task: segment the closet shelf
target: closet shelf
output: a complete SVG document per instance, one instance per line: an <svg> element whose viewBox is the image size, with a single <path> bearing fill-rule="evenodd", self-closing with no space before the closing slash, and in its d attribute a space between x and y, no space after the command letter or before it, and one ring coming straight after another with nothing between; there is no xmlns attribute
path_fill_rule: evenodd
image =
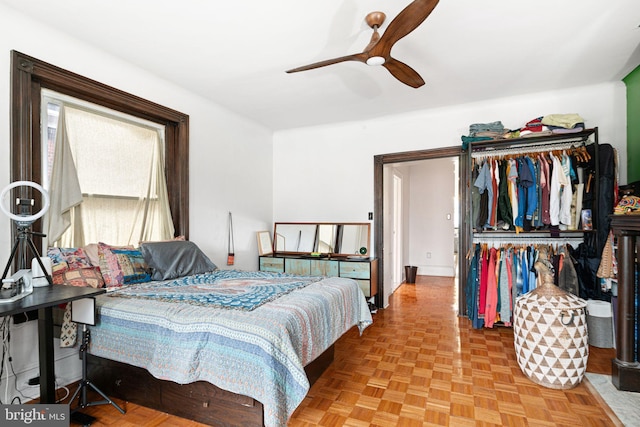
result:
<svg viewBox="0 0 640 427"><path fill-rule="evenodd" d="M473 142L470 146L473 152L491 151L497 149L517 149L530 147L535 148L547 146L557 143L558 144L570 143L577 144L588 144L593 142L588 139L595 134L597 128L591 128L580 132L563 134L556 134L508 139L502 139Z"/></svg>
<svg viewBox="0 0 640 427"><path fill-rule="evenodd" d="M553 232L550 230L538 230L534 231L525 231L518 233L514 231L477 231L473 233L474 236L487 237L521 238L538 237L577 237L583 237L585 233L591 233L595 230L557 230Z"/></svg>
<svg viewBox="0 0 640 427"><path fill-rule="evenodd" d="M527 232L518 234L505 232L475 233L472 239L472 244L481 244L485 243L492 244L511 244L515 245L528 244L561 244L570 243L574 246L584 241L584 232L580 231L563 231L554 236L547 232Z"/></svg>

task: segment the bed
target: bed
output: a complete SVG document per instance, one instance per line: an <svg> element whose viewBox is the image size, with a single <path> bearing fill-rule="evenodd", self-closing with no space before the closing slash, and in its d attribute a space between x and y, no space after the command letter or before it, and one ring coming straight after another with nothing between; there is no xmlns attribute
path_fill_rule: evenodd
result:
<svg viewBox="0 0 640 427"><path fill-rule="evenodd" d="M357 327L361 333L373 321L364 296L354 279L296 276L287 274L214 269L216 270L155 280L109 287L109 291L96 299L97 325L90 328L89 379L106 394L208 424L283 426L308 392L311 384L333 360L333 344L348 330ZM155 262L144 253L151 266Z"/></svg>

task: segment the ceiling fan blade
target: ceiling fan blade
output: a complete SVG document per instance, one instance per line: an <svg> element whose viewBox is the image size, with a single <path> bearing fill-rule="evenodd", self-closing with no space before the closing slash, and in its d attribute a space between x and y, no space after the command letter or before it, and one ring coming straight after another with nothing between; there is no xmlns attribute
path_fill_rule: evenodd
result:
<svg viewBox="0 0 640 427"><path fill-rule="evenodd" d="M417 88L425 84L425 83L421 76L414 70L409 66L400 61L393 58L389 58L383 65L394 77L403 83L414 88Z"/></svg>
<svg viewBox="0 0 640 427"><path fill-rule="evenodd" d="M342 62L351 61L355 61L366 62L367 55L362 53L357 53L359 54L354 54L322 61L291 69L286 71L287 73L291 73L309 70L326 66Z"/></svg>
<svg viewBox="0 0 640 427"><path fill-rule="evenodd" d="M431 13L440 0L415 0L407 6L391 21L378 42L370 51L370 55L388 57L392 46L399 40L417 28Z"/></svg>

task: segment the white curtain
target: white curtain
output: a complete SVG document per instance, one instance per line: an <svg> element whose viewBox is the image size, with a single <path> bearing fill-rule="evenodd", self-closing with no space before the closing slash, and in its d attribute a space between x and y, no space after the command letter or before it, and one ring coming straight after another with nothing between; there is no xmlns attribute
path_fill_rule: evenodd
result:
<svg viewBox="0 0 640 427"><path fill-rule="evenodd" d="M73 155L83 196L82 209L73 211L74 227L70 227L58 242L58 246L78 247L88 243L103 242L114 245L137 244L143 240L161 240L173 238L174 230L168 200L164 171L164 151L162 133L157 129L100 111L88 110L84 107L66 104L64 108L64 126L57 129L65 128L70 148Z"/></svg>
<svg viewBox="0 0 640 427"><path fill-rule="evenodd" d="M83 200L81 189L77 172L69 144L65 123L65 109L61 108L59 113L55 143L53 167L51 173L51 178L49 187L50 207L44 218L44 230L47 242L56 242L71 225L73 218L73 208L78 207ZM83 245L81 232L77 236L79 244ZM49 246L45 242L45 247Z"/></svg>

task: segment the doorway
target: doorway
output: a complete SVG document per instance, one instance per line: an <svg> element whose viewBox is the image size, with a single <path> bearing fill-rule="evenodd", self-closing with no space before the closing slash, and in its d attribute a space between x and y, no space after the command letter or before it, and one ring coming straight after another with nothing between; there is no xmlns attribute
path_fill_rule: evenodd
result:
<svg viewBox="0 0 640 427"><path fill-rule="evenodd" d="M411 193L407 189L409 175L401 172L407 168L400 168L400 173L390 171L389 165L419 163L424 160L442 159L457 160L457 172L459 177L466 177L466 153L457 146L446 148L379 155L374 157L374 232L375 254L378 259L378 293L375 304L380 308L384 308L388 297L402 281L398 276L402 277L402 267L411 257L408 244L398 236L398 230L404 230L405 237L408 230L409 213L406 205ZM466 243L465 232L459 233L460 238L455 238L457 230L465 230L464 216L462 211L466 197L466 186L460 178L453 190L449 190L445 196L450 199L452 206L457 200L457 204L451 212L445 213L450 224L459 219L459 226L448 236L453 246L450 256L453 267L448 268L457 277L458 288L466 281L466 275L463 266L463 257L455 255L465 252L461 249ZM464 293L458 289L458 311L462 314L464 305ZM427 258L433 254L426 251L423 255L418 244L419 257ZM424 237L413 239L419 243L424 243ZM435 185L429 185L430 190L435 191ZM428 269L422 274L431 274ZM421 235L419 229L416 234ZM448 275L435 273L434 275ZM397 202L401 207L396 207ZM392 195L387 193L398 193Z"/></svg>

